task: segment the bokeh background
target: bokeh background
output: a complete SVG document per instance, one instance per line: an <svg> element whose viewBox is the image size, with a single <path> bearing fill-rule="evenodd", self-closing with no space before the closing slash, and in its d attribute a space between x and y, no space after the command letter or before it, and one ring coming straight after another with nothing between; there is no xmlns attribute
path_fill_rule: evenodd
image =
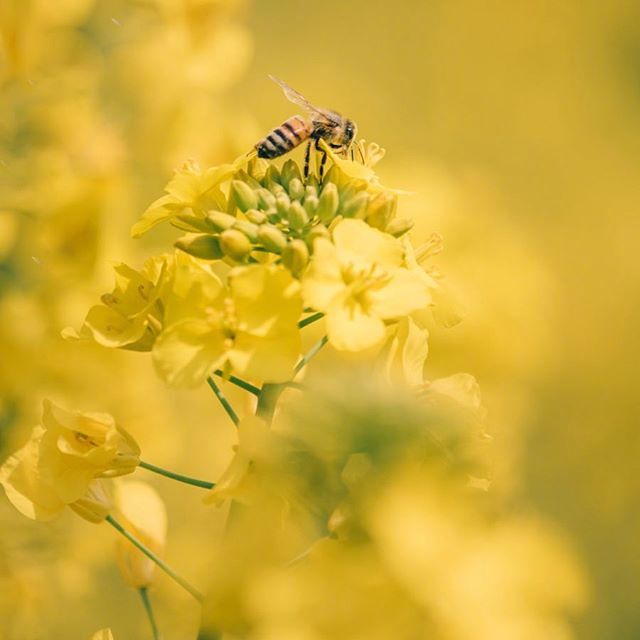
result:
<svg viewBox="0 0 640 640"><path fill-rule="evenodd" d="M591 584L590 605L575 624L577 638L630 638L640 637L637 461L640 456L637 389L640 270L636 249L640 232L640 6L629 1L536 3L408 1L398 3L207 0L2 0L0 14L0 447L4 455L21 441L39 415L41 398L52 397L67 405L112 412L143 444L147 460L202 477L215 478L229 458L233 434L207 392L171 391L157 381L146 357L63 342L58 333L66 325L78 326L88 305L111 285L111 264L123 260L138 264L170 238L156 231L143 242L129 240L128 227L152 199L158 197L173 168L192 157L205 165L231 160L294 111L266 74L280 75L314 102L345 112L359 123L360 135L385 147L389 153L378 169L384 183L413 192L399 205L417 221L414 238L440 231L447 247L439 261L467 312L463 324L431 335L428 377L469 370L480 381L496 446L493 489L518 508L542 513L562 530L581 559ZM67 515L49 526L25 520L2 499L0 506L0 638L88 637L97 627L112 625L120 638L147 632L135 594L124 587L108 555L113 533ZM195 581L204 577L206 550L224 514L202 507L199 495L161 479L149 478L166 500L170 516L168 559ZM162 577L154 594L166 637L192 637L197 627L198 609Z"/></svg>

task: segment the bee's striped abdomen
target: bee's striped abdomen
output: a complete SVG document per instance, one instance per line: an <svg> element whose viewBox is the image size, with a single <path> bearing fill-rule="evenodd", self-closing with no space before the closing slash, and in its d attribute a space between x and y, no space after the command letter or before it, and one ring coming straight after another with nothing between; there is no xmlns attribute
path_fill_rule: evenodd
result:
<svg viewBox="0 0 640 640"><path fill-rule="evenodd" d="M290 151L309 137L312 131L312 126L301 117L296 115L290 118L276 128L255 146L259 157L269 159L278 157Z"/></svg>

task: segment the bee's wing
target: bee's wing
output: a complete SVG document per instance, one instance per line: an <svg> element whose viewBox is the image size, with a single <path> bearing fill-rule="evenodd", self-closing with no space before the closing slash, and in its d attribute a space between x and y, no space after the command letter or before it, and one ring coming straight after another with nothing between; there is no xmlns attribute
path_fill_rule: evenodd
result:
<svg viewBox="0 0 640 640"><path fill-rule="evenodd" d="M329 124L333 126L339 126L343 119L337 114L329 110L317 107L307 100L305 97L282 80L272 75L268 77L282 88L287 99L293 103L304 108L311 114L315 116L319 116Z"/></svg>

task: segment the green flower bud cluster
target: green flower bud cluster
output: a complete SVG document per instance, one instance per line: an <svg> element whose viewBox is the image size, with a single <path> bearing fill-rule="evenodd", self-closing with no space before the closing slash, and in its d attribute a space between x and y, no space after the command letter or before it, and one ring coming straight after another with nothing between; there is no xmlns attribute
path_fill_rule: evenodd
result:
<svg viewBox="0 0 640 640"><path fill-rule="evenodd" d="M364 181L349 177L336 165L332 166L321 183L314 174L305 179L297 163L288 159L280 169L265 160L255 158L249 162L246 171L242 169L235 172L228 184L228 194L219 210L207 211L203 216L188 211L171 219L173 225L190 233L176 242L178 248L198 258L213 260L223 259L232 264L255 261L257 252L276 254L279 260L298 277L305 269L316 238L329 236L331 224L337 219L350 218L362 219L373 227L399 237L411 228L410 222L395 217L398 197L393 193L382 189L373 189Z"/></svg>

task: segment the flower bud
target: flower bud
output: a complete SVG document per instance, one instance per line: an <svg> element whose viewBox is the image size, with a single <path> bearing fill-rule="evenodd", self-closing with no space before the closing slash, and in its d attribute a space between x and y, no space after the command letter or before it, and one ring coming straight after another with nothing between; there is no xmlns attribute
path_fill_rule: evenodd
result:
<svg viewBox="0 0 640 640"><path fill-rule="evenodd" d="M264 159L255 157L250 160L247 167L247 171L250 176L256 180L261 181L264 177L269 166L269 163Z"/></svg>
<svg viewBox="0 0 640 640"><path fill-rule="evenodd" d="M262 211L255 209L251 209L244 213L245 215L250 222L259 225L264 223L267 219L267 215ZM275 205L275 198L274 200L274 207Z"/></svg>
<svg viewBox="0 0 640 640"><path fill-rule="evenodd" d="M214 260L221 259L224 255L220 245L219 237L209 234L193 235L185 236L177 240L174 244L175 247L194 257L206 260Z"/></svg>
<svg viewBox="0 0 640 640"><path fill-rule="evenodd" d="M127 481L119 484L116 493L116 504L119 514L119 519L127 530L154 553L160 557L163 553L166 540L167 520L165 506L157 493L151 486L139 481ZM125 582L133 588L149 587L153 581L155 570L155 563L123 537L117 539L117 564Z"/></svg>
<svg viewBox="0 0 640 640"><path fill-rule="evenodd" d="M318 207L319 200L317 196L313 195L306 195L304 202L304 207L309 216L313 217Z"/></svg>
<svg viewBox="0 0 640 640"><path fill-rule="evenodd" d="M289 196L284 192L279 194L276 198L276 208L278 213L282 218L286 218L291 202Z"/></svg>
<svg viewBox="0 0 640 640"><path fill-rule="evenodd" d="M412 220L404 218L395 218L390 222L385 231L391 235L395 237L400 237L410 230L414 226L414 222Z"/></svg>
<svg viewBox="0 0 640 640"><path fill-rule="evenodd" d="M367 207L366 218L367 223L373 227L384 231L395 213L397 205L397 198L391 194L382 192L370 200Z"/></svg>
<svg viewBox="0 0 640 640"><path fill-rule="evenodd" d="M296 239L287 244L282 253L282 262L291 272L294 276L298 277L302 274L308 263L309 259L309 251L305 242L299 239Z"/></svg>
<svg viewBox="0 0 640 640"><path fill-rule="evenodd" d="M256 190L259 205L262 210L266 210L275 209L276 205L276 198L274 194L267 189L261 188Z"/></svg>
<svg viewBox="0 0 640 640"><path fill-rule="evenodd" d="M274 185L279 184L281 179L279 170L277 168L274 164L270 164L266 172L264 177L263 182L268 189L271 189Z"/></svg>
<svg viewBox="0 0 640 640"><path fill-rule="evenodd" d="M285 188L288 188L292 180L295 179L301 180L301 176L299 168L296 162L289 158L284 164L281 170L281 182Z"/></svg>
<svg viewBox="0 0 640 640"><path fill-rule="evenodd" d="M238 208L243 212L253 208L254 209L258 207L258 197L255 191L245 182L238 180L231 180L231 194Z"/></svg>
<svg viewBox="0 0 640 640"><path fill-rule="evenodd" d="M235 224L233 228L238 230L242 232L252 243L257 241L258 226L250 222L242 220L238 220Z"/></svg>
<svg viewBox="0 0 640 640"><path fill-rule="evenodd" d="M294 229L299 231L302 230L309 220L308 214L299 201L293 201L290 206L287 214L287 218L290 226Z"/></svg>
<svg viewBox="0 0 640 640"><path fill-rule="evenodd" d="M211 224L215 230L219 231L223 231L227 229L232 227L235 223L237 219L236 217L226 213L218 211L209 211L206 215L207 219Z"/></svg>
<svg viewBox="0 0 640 640"><path fill-rule="evenodd" d="M287 243L286 237L282 231L273 225L267 224L262 224L258 230L258 242L268 250L279 254L285 247Z"/></svg>
<svg viewBox="0 0 640 640"><path fill-rule="evenodd" d="M289 182L288 189L289 195L292 200L300 200L303 198L305 191L302 182L299 178L294 178Z"/></svg>
<svg viewBox="0 0 640 640"><path fill-rule="evenodd" d="M311 196L318 197L318 190L316 186L315 185L307 184L305 187L305 198L307 198Z"/></svg>
<svg viewBox="0 0 640 640"><path fill-rule="evenodd" d="M337 186L333 183L329 183L325 185L319 198L318 206L315 213L324 224L331 221L337 213L340 201Z"/></svg>
<svg viewBox="0 0 640 640"><path fill-rule="evenodd" d="M366 206L369 200L369 194L365 191L360 191L352 196L342 200L341 213L345 218L365 218Z"/></svg>
<svg viewBox="0 0 640 640"><path fill-rule="evenodd" d="M79 515L86 520L96 524L102 522L110 513L113 508L113 503L104 481L97 479L90 483L85 494L79 499L68 505Z"/></svg>
<svg viewBox="0 0 640 640"><path fill-rule="evenodd" d="M220 245L225 255L235 260L241 260L251 251L252 245L247 236L237 229L227 229L220 234Z"/></svg>
<svg viewBox="0 0 640 640"><path fill-rule="evenodd" d="M197 216L192 213L183 213L185 214L180 214L173 217L170 222L173 226L184 231L198 233L211 231L211 223L205 218L201 216Z"/></svg>

